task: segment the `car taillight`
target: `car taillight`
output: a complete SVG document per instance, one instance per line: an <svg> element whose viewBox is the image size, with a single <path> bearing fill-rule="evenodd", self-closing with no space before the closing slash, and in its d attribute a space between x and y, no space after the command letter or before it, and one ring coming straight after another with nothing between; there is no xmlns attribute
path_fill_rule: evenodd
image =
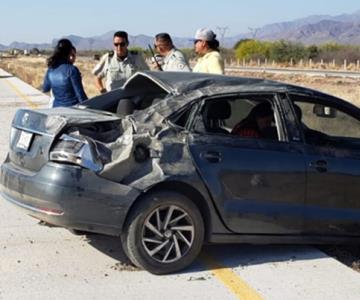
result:
<svg viewBox="0 0 360 300"><path fill-rule="evenodd" d="M50 159L51 161L71 163L90 169L96 172L101 171L103 167L102 162L98 158L95 145L91 145L86 139L82 139L65 134L60 137L59 141L55 144L50 152Z"/></svg>
<svg viewBox="0 0 360 300"><path fill-rule="evenodd" d="M11 127L9 139L9 144L12 146L14 142L15 137L16 139L17 132L20 131L16 128L14 127Z"/></svg>

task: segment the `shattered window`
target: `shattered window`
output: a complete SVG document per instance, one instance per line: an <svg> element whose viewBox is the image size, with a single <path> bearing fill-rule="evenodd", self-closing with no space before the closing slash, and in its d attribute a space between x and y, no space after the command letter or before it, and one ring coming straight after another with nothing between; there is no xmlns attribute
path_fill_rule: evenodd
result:
<svg viewBox="0 0 360 300"><path fill-rule="evenodd" d="M185 127L188 121L192 111L192 107L189 107L183 110L179 113L174 116L171 120L172 122L178 126L183 127Z"/></svg>

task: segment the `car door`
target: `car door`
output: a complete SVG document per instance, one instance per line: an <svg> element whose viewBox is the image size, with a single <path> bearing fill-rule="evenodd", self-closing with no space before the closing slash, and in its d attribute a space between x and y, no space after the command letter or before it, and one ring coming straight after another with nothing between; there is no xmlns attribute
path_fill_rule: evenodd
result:
<svg viewBox="0 0 360 300"><path fill-rule="evenodd" d="M301 234L303 223L303 208L305 196L305 170L304 157L301 146L297 143L289 142L285 137L279 105L273 95L256 96L252 95L239 95L234 98L227 98L207 99L195 119L192 131L189 136L189 147L198 171L206 185L224 222L232 232L247 234ZM269 101L273 107L276 132L276 138L267 138L245 137L231 134L231 129L236 126L236 122L245 116L253 106L262 101ZM213 120L209 123L223 124L223 128L209 131L206 127L206 107L213 101L222 101L230 103L230 116L225 116L222 112L229 110L221 105L217 108L219 120Z"/></svg>
<svg viewBox="0 0 360 300"><path fill-rule="evenodd" d="M305 146L307 173L306 203L304 211L304 233L318 235L343 235L356 236L360 235L360 119L359 110L343 102L332 99L308 97L300 97L296 95L290 95L296 105L301 111L301 121L306 142Z"/></svg>

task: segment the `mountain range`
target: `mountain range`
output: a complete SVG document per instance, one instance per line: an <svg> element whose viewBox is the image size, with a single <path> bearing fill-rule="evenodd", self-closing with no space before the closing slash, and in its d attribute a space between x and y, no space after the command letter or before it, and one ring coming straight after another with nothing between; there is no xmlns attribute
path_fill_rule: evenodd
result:
<svg viewBox="0 0 360 300"><path fill-rule="evenodd" d="M229 37L218 35L219 40L224 47L233 47L239 40L247 38L252 38L271 41L282 39L307 44L321 44L329 42L334 42L342 44L351 44L360 45L360 10L350 14L343 14L335 16L325 15L313 15L308 17L286 22L274 23L258 28L253 28L248 32ZM83 37L74 35L64 36L71 40L78 50L99 50L112 48L112 36L115 31L110 31L101 35L89 37ZM48 49L53 48L57 41L55 39L50 43L35 44L19 42L14 42L7 46L0 44L0 51L14 48L23 49L30 49L34 48L43 49ZM133 36L129 35L130 45L144 48L153 43L153 36L139 35ZM192 48L192 42L190 37L173 37L174 44L179 48Z"/></svg>

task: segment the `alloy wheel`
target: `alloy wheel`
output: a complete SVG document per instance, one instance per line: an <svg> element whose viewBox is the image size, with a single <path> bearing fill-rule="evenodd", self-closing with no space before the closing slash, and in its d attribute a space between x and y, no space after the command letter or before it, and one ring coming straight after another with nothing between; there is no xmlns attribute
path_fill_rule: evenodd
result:
<svg viewBox="0 0 360 300"><path fill-rule="evenodd" d="M149 214L143 225L141 242L147 254L153 259L162 263L172 263L184 257L192 246L194 239L194 235L195 231L194 227L194 223L189 214L179 207L174 205L159 206Z"/></svg>

